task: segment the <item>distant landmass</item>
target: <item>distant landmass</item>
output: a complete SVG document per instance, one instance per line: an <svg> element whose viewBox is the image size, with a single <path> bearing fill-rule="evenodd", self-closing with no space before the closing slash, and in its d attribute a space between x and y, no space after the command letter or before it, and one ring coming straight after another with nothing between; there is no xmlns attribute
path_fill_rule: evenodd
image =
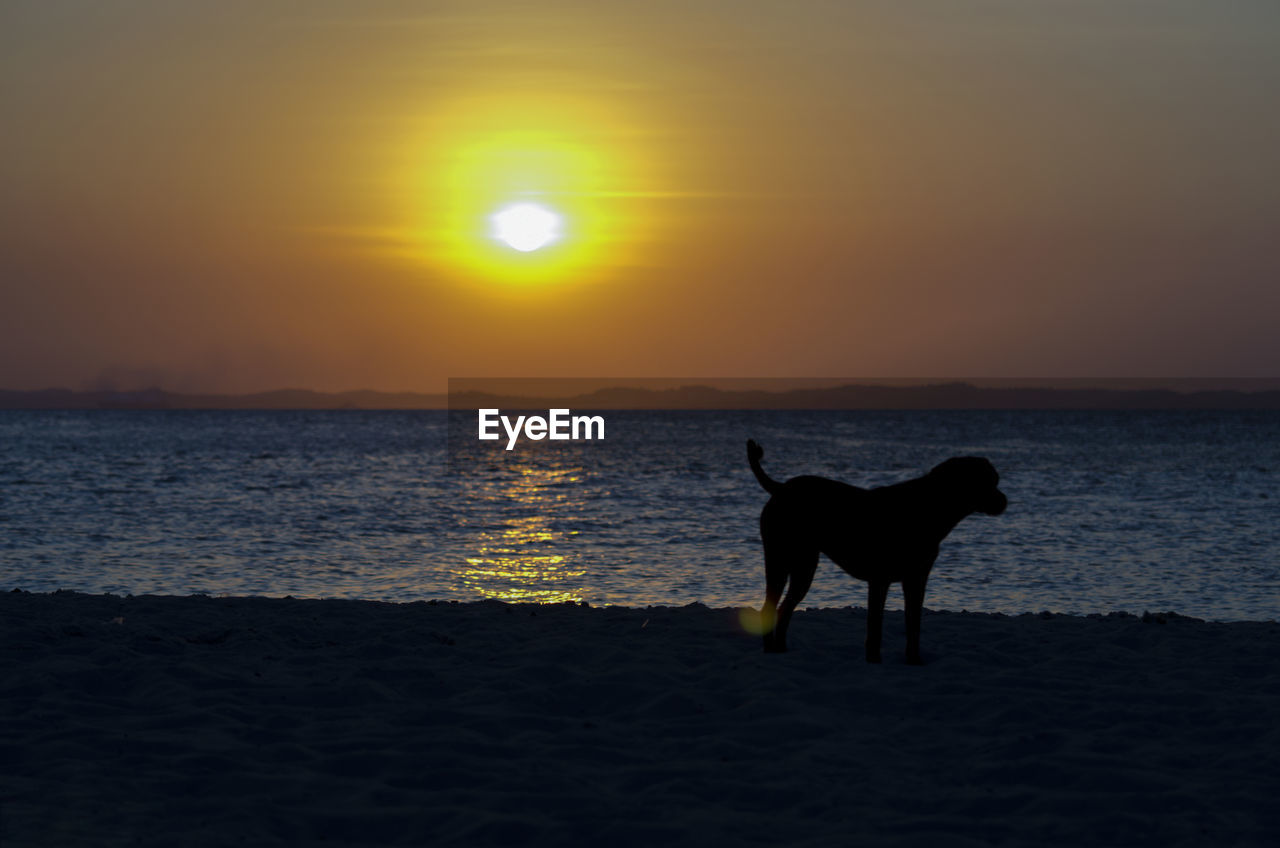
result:
<svg viewBox="0 0 1280 848"><path fill-rule="evenodd" d="M187 394L158 389L131 391L77 391L66 389L50 389L37 391L0 390L0 409L202 409L237 410L443 409L447 407L447 394L394 393L371 391L357 391L330 393L291 389L248 394Z"/></svg>
<svg viewBox="0 0 1280 848"><path fill-rule="evenodd" d="M719 410L752 409L831 410L862 409L1280 409L1280 390L1248 392L1229 390L1181 392L1169 389L1138 390L977 387L964 382L932 385L896 386L854 384L827 388L804 388L774 392L724 390L704 385L658 390L627 388L604 389L569 397L535 398L477 392L454 393L448 397L451 409L499 408L506 409L542 409L564 407L575 409L712 409Z"/></svg>
<svg viewBox="0 0 1280 848"><path fill-rule="evenodd" d="M670 389L607 388L570 396L536 397L468 391L450 395L364 391L329 393L292 389L241 395L187 394L155 389L136 391L76 391L62 388L37 391L0 390L0 409L408 410L496 408L517 410L563 408L587 410L742 409L838 410L843 409L1049 409L1280 409L1280 391L1071 388L994 388L956 382L939 384L902 386L853 384L824 388L801 388L780 391L728 390L699 384Z"/></svg>

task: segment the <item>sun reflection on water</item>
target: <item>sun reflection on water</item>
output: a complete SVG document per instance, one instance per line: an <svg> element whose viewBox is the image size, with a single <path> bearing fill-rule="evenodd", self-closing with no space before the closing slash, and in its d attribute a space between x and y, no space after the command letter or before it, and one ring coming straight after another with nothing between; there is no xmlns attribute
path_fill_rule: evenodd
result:
<svg viewBox="0 0 1280 848"><path fill-rule="evenodd" d="M466 558L466 566L457 573L463 588L468 594L511 602L577 602L583 599L583 569L573 567L574 559L566 553L578 532L557 528L557 519L585 508L585 499L578 493L583 471L581 467L551 468L523 464L504 468L501 478L474 479L469 483L470 495L478 500L501 503L503 513L517 512L516 516L503 519L501 527L483 529L477 534L475 555Z"/></svg>

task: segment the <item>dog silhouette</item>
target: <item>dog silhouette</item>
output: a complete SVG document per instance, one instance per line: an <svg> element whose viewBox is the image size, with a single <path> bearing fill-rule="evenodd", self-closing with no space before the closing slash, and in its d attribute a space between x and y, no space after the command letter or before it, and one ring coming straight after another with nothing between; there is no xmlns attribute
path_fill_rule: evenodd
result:
<svg viewBox="0 0 1280 848"><path fill-rule="evenodd" d="M763 448L753 440L746 441L749 464L760 485L772 496L761 511L760 523L766 570L766 597L760 614L765 652L785 652L787 628L794 611L809 589L822 553L853 577L868 582L868 612L865 648L867 662L880 663L883 614L889 585L902 583L906 617L906 659L909 664L921 664L919 646L921 614L927 581L942 541L959 522L974 512L999 516L1007 507L1007 498L998 488L999 475L993 465L983 457L955 457L942 462L923 476L893 485L866 489L818 476L799 476L781 483L769 477L761 467Z"/></svg>

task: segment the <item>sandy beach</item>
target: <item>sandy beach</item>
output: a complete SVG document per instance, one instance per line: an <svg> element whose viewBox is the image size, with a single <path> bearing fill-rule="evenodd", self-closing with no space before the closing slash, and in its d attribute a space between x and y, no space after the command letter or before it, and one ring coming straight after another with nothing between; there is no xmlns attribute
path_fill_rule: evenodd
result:
<svg viewBox="0 0 1280 848"><path fill-rule="evenodd" d="M0 747L0 846L21 846L745 844L822 845L1271 845L1280 833L1280 624L1218 624L1162 614L1095 617L930 612L924 619L925 667L903 664L901 612L887 616L885 664L871 667L860 658L864 613L857 609L801 611L794 622L790 654L766 656L739 624L739 611L700 607L635 609L516 605L29 594L0 595L3 730Z"/></svg>

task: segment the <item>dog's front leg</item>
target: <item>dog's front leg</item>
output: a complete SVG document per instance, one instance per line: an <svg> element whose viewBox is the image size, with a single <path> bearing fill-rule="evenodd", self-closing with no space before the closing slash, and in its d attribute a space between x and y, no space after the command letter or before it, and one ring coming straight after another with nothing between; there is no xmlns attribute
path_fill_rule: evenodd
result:
<svg viewBox="0 0 1280 848"><path fill-rule="evenodd" d="M865 654L867 663L881 663L881 646L883 615L889 586L889 582L869 581L867 629L865 645Z"/></svg>
<svg viewBox="0 0 1280 848"><path fill-rule="evenodd" d="M906 627L906 663L913 665L923 665L920 653L920 634L922 611L927 575L922 578L912 578L904 579L903 584Z"/></svg>

